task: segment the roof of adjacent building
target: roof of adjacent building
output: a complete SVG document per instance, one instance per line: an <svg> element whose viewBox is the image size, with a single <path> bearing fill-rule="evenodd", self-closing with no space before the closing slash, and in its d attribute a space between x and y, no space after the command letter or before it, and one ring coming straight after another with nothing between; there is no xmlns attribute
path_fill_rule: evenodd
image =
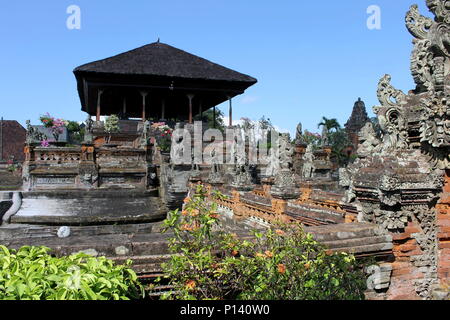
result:
<svg viewBox="0 0 450 320"><path fill-rule="evenodd" d="M20 123L15 120L6 120L0 119L0 161L5 160L9 160L12 155L15 159L20 161L24 161L24 155L23 150L25 142L26 134L26 130Z"/></svg>
<svg viewBox="0 0 450 320"><path fill-rule="evenodd" d="M136 75L140 76L145 75L192 79L244 82L253 84L257 82L255 78L238 72L166 44L158 42L155 42L108 58L85 64L74 69L74 73L84 72L102 74L132 75Z"/></svg>

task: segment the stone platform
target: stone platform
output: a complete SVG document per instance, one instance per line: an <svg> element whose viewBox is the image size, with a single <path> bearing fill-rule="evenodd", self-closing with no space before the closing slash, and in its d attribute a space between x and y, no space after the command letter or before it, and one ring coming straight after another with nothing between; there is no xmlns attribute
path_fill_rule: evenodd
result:
<svg viewBox="0 0 450 320"><path fill-rule="evenodd" d="M110 224L127 224L159 221L165 218L167 210L159 197L157 197L157 190L144 191L136 190L72 190L68 191L60 190L54 190L52 191L39 191L21 192L21 204L19 210L10 218L10 222L14 224L22 223L27 224L50 225L87 225ZM5 198L3 202L9 203Z"/></svg>

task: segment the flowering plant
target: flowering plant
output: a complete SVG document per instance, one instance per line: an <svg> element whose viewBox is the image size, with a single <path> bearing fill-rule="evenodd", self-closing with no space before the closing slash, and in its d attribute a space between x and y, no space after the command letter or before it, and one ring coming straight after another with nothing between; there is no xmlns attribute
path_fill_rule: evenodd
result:
<svg viewBox="0 0 450 320"><path fill-rule="evenodd" d="M174 234L169 243L169 249L174 254L163 266L164 278L173 287L173 291L163 294L162 299L192 299L295 300L324 300L363 299L366 285L362 267L352 254L332 252L314 240L312 235L304 232L300 223L276 223L263 232L254 231L253 236L232 234L220 227L220 213L217 202L224 199L224 195L214 191L209 194L204 186L198 185L196 191L184 200L183 210L171 211L164 223L163 232L170 230Z"/></svg>
<svg viewBox="0 0 450 320"><path fill-rule="evenodd" d="M45 128L51 128L51 130L52 134L55 139L55 141L58 141L59 135L63 133L64 132L64 128L69 122L63 119L57 119L53 117L47 112L46 114L40 117L40 121L41 121Z"/></svg>
<svg viewBox="0 0 450 320"><path fill-rule="evenodd" d="M51 126L51 130L53 135L55 139L55 141L58 141L59 135L63 133L64 132L64 128L66 124L66 121L62 119L54 119L53 121L53 125Z"/></svg>
<svg viewBox="0 0 450 320"><path fill-rule="evenodd" d="M320 134L311 132L307 130L306 129L303 135L303 140L304 140L306 144L314 146L313 147L313 149L316 149L319 145L320 142L322 138Z"/></svg>
<svg viewBox="0 0 450 320"><path fill-rule="evenodd" d="M40 120L45 127L48 128L52 127L53 125L54 118L47 112L46 114L40 117Z"/></svg>
<svg viewBox="0 0 450 320"><path fill-rule="evenodd" d="M170 127L163 122L152 123L151 127L155 133L155 137L158 145L161 150L161 151L166 152L170 151L172 137L173 131Z"/></svg>
<svg viewBox="0 0 450 320"><path fill-rule="evenodd" d="M49 147L49 145L50 145L48 140L46 139L45 139L41 141L41 147Z"/></svg>

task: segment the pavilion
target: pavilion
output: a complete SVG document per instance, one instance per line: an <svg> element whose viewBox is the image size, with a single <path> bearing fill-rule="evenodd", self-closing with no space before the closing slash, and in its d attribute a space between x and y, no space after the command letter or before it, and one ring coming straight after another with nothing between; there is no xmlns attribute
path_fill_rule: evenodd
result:
<svg viewBox="0 0 450 320"><path fill-rule="evenodd" d="M227 68L163 43L158 41L118 55L79 66L74 71L77 82L78 91L83 111L95 117L98 122L101 116L116 114L123 120L133 118L158 120L165 119L174 119L191 123L194 117L224 102L229 100L229 125L232 126L232 98L243 93L249 87L258 81L254 78Z"/></svg>

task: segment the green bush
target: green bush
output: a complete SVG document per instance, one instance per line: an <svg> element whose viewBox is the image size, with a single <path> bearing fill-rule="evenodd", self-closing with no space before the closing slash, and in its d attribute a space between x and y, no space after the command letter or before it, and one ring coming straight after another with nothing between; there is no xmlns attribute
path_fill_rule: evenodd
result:
<svg viewBox="0 0 450 320"><path fill-rule="evenodd" d="M134 298L138 298L144 293L137 279L136 274L129 267L132 261L127 261L126 265L115 265L113 261L103 257L95 258L81 253L59 258L48 255L50 248L25 246L17 250L10 250L4 246L0 246L0 300L103 300L112 299L117 300L121 299L128 300Z"/></svg>
<svg viewBox="0 0 450 320"><path fill-rule="evenodd" d="M243 239L214 227L218 225L217 204L205 201L205 189L200 185L192 198L185 199L185 210L171 212L165 222L165 230L173 230L174 235L169 244L173 257L163 267L165 274L164 278L174 287L173 291L164 295L162 299L226 299L301 300L364 299L365 277L354 256L344 253L331 253L313 239L311 235L304 232L300 224L280 225L263 233L254 232L254 237ZM224 197L217 193L213 197Z"/></svg>

